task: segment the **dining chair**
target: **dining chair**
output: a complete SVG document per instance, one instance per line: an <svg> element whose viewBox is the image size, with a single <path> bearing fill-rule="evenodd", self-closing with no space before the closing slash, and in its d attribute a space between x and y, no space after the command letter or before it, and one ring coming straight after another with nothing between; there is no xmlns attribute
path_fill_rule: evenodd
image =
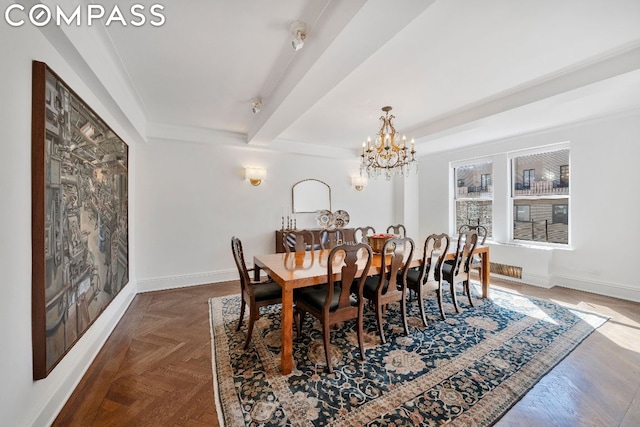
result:
<svg viewBox="0 0 640 427"><path fill-rule="evenodd" d="M321 249L332 249L335 247L344 243L344 236L343 232L339 229L335 229L331 230L325 229L320 232L320 245Z"/></svg>
<svg viewBox="0 0 640 427"><path fill-rule="evenodd" d="M484 245L486 240L487 234L488 232L486 226L478 225L464 224L458 229L458 233L465 233L469 231L476 231L478 235L479 243L480 245Z"/></svg>
<svg viewBox="0 0 640 427"><path fill-rule="evenodd" d="M377 324L382 344L386 343L385 336L383 330L382 317L384 309L389 303L396 302L400 302L401 312L405 333L409 334L406 316L406 278L413 255L415 247L414 241L410 238L393 238L386 241L384 245L380 256L384 258L385 262L381 262L381 272L379 275L367 277L363 290L363 297L371 301L375 307Z"/></svg>
<svg viewBox="0 0 640 427"><path fill-rule="evenodd" d="M364 227L359 227L355 229L354 234L356 242L361 243L369 244L369 237L377 232L375 230L373 227L369 226L362 226Z"/></svg>
<svg viewBox="0 0 640 427"><path fill-rule="evenodd" d="M406 237L406 230L403 224L398 224L396 225L392 225L387 228L386 232L401 236L402 237Z"/></svg>
<svg viewBox="0 0 640 427"><path fill-rule="evenodd" d="M314 236L312 232L308 230L291 230L283 233L283 245L286 252L302 252L315 249L315 241Z"/></svg>
<svg viewBox="0 0 640 427"><path fill-rule="evenodd" d="M476 231L478 235L478 244L483 245L485 244L486 239L488 231L486 227L479 225L464 224L459 228L458 233L465 233L471 231ZM473 255L470 264L470 270L476 270L480 276L482 273L482 267L481 258L477 255Z"/></svg>
<svg viewBox="0 0 640 427"><path fill-rule="evenodd" d="M461 281L463 284L463 291L467 294L470 306L474 306L470 289L470 270L471 260L478 241L478 234L473 230L468 232L459 234L457 246L454 259L445 261L442 267L442 279L449 283L451 295L456 313L460 313L455 292L455 284Z"/></svg>
<svg viewBox="0 0 640 427"><path fill-rule="evenodd" d="M231 246L233 255L238 271L240 277L241 291L241 305L239 322L236 331L239 331L243 322L246 304L249 306L249 321L246 339L243 348L247 349L251 340L254 323L258 318L260 313L260 307L282 303L282 291L280 285L270 279L264 282L251 280L249 273L255 269L247 269L244 257L242 244L240 239L234 236L231 240Z"/></svg>
<svg viewBox="0 0 640 427"><path fill-rule="evenodd" d="M409 269L407 275L407 288L415 292L418 296L423 324L426 328L428 325L424 305L424 301L428 288L435 288L437 293L437 299L442 320L446 318L444 313L442 297L442 269L450 244L450 237L445 233L440 234L432 234L427 237L424 244L423 256L421 266L417 269Z"/></svg>
<svg viewBox="0 0 640 427"><path fill-rule="evenodd" d="M357 334L361 360L365 360L363 338L363 316L364 309L363 288L373 257L371 249L367 244L344 244L333 248L329 254L327 266L327 274L328 282L319 286L299 289L294 295L297 330L300 337L306 313L310 313L320 321L322 325L325 356L329 373L333 372L331 359L330 344L330 329L332 325L352 319L357 319ZM366 262L361 275L357 278L359 257ZM336 280L334 269L339 269L340 280ZM352 295L353 290L356 296Z"/></svg>

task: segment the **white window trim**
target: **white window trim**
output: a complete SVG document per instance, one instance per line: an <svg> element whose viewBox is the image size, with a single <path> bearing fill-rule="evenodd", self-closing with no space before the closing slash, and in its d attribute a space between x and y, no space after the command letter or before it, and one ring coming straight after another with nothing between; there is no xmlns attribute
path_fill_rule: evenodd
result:
<svg viewBox="0 0 640 427"><path fill-rule="evenodd" d="M449 209L449 235L456 239L458 238L458 230L456 222L456 201L491 201L493 210L494 198L494 194L493 190L490 197L457 198L457 186L455 180L455 169L462 167L469 166L481 163L491 163L492 167L492 182L494 182L495 178L493 170L493 166L495 162L495 155L479 157L449 162L449 181L450 185L449 198L450 202ZM487 236L487 244L494 237L492 236ZM494 227L492 218L492 228Z"/></svg>
<svg viewBox="0 0 640 427"><path fill-rule="evenodd" d="M549 144L532 148L514 151L507 153L508 168L510 173L508 175L508 197L510 208L508 212L508 224L514 224L514 214L513 210L514 200L529 200L552 199L568 199L568 208L569 212L568 227L568 244L514 239L514 231L512 226L509 226L509 244L521 246L531 247L567 249L572 249L572 219L573 213L571 191L571 180L568 195L559 195L537 196L528 195L516 196L513 194L514 180L513 159L519 157L537 154L552 151L569 150L569 176L571 176L572 164L571 156L572 156L570 141Z"/></svg>

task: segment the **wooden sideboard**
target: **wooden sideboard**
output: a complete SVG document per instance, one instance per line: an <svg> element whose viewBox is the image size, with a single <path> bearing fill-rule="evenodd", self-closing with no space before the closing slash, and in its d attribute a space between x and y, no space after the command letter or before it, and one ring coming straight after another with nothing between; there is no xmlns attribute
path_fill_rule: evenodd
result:
<svg viewBox="0 0 640 427"><path fill-rule="evenodd" d="M275 247L276 253L281 253L285 252L283 244L283 236L286 231L279 230L275 230ZM342 231L345 241L355 241L355 228L341 228L338 230ZM305 229L305 231L311 231L314 236L314 241L319 244L320 240L320 232L324 229L319 228L315 229Z"/></svg>

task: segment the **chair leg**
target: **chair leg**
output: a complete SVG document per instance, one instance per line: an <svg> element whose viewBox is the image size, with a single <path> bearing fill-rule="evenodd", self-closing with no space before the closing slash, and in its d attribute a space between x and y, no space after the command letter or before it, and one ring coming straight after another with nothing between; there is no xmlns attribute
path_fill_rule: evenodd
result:
<svg viewBox="0 0 640 427"><path fill-rule="evenodd" d="M450 283L450 291L453 303L456 313L460 313L459 307L458 306L456 294L455 289L455 281L453 278L452 281Z"/></svg>
<svg viewBox="0 0 640 427"><path fill-rule="evenodd" d="M251 340L253 327L254 325L255 317L257 316L253 315L255 314L250 312L249 321L248 327L246 340L244 346L242 347L246 350L248 347Z"/></svg>
<svg viewBox="0 0 640 427"><path fill-rule="evenodd" d="M410 334L409 333L408 326L406 314L406 299L404 295L403 294L403 298L400 301L401 309L402 313L402 317L405 334L406 335Z"/></svg>
<svg viewBox="0 0 640 427"><path fill-rule="evenodd" d="M365 360L364 352L363 335L363 316L364 318L363 312L363 308L361 307L359 311L359 314L357 320L357 330L358 340L360 352L360 356L361 360Z"/></svg>
<svg viewBox="0 0 640 427"><path fill-rule="evenodd" d="M443 304L442 285L440 282L437 291L437 296L439 308L442 320L446 320Z"/></svg>
<svg viewBox="0 0 640 427"><path fill-rule="evenodd" d="M296 323L297 333L298 331L297 341L301 341L303 337L302 331L305 317L306 317L306 312L307 311L296 308L296 314L298 315L294 316L297 318Z"/></svg>
<svg viewBox="0 0 640 427"><path fill-rule="evenodd" d="M241 306L240 315L237 328L236 327L236 331L237 333L240 329L243 322L246 304L243 297L241 300Z"/></svg>
<svg viewBox="0 0 640 427"><path fill-rule="evenodd" d="M327 365L328 370L329 374L333 372L331 360L330 343L330 325L323 322L323 334L324 348Z"/></svg>
<svg viewBox="0 0 640 427"><path fill-rule="evenodd" d="M301 338L301 324L300 319L301 315L301 311L298 307L294 307L293 318L294 325L296 330L296 341L299 341Z"/></svg>
<svg viewBox="0 0 640 427"><path fill-rule="evenodd" d="M378 327L379 332L382 344L386 344L386 340L384 334L382 324L382 311L383 307L379 304L377 304L376 309L376 315Z"/></svg>
<svg viewBox="0 0 640 427"><path fill-rule="evenodd" d="M464 281L464 287L468 297L469 303L472 307L474 307L473 300L472 302L472 297L470 289L470 280L468 279Z"/></svg>
<svg viewBox="0 0 640 427"><path fill-rule="evenodd" d="M426 314L424 306L424 295L423 286L421 286L420 285L418 293L417 291L418 296L417 298L420 306L420 310L424 327L428 326Z"/></svg>

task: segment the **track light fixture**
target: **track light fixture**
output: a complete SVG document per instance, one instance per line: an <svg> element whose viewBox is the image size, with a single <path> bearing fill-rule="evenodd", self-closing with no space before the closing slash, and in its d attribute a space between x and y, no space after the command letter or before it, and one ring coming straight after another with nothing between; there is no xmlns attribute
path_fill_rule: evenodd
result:
<svg viewBox="0 0 640 427"><path fill-rule="evenodd" d="M252 105L252 112L255 114L259 113L261 110L262 105L262 101L261 98L257 98L253 100Z"/></svg>
<svg viewBox="0 0 640 427"><path fill-rule="evenodd" d="M306 37L307 27L305 23L301 21L297 20L292 23L291 28L291 32L294 37L292 41L292 45L293 49L297 51L303 48L304 44L304 41Z"/></svg>

